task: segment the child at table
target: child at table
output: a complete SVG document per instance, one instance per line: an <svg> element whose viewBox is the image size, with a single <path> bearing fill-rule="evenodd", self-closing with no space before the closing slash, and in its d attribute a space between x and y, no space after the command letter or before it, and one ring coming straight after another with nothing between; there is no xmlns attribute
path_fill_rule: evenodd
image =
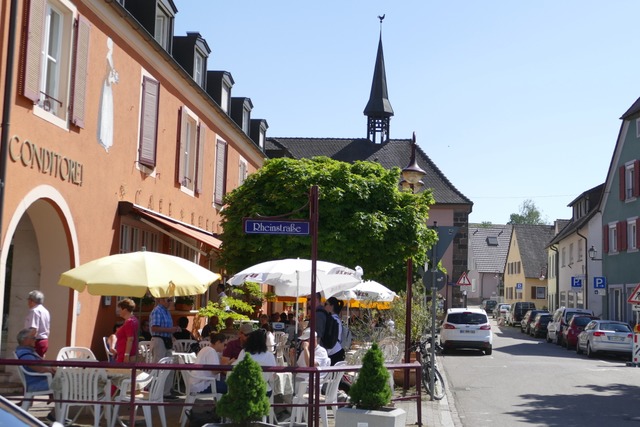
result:
<svg viewBox="0 0 640 427"><path fill-rule="evenodd" d="M198 353L195 364L208 365L221 365L220 356L225 347L227 339L226 335L219 333L215 333L209 336L210 345L202 348ZM226 382L220 379L220 371L212 370L208 371L204 370L193 370L190 374L200 377L216 378L216 393L227 393L227 387ZM198 393L211 393L211 380L191 377L191 391Z"/></svg>

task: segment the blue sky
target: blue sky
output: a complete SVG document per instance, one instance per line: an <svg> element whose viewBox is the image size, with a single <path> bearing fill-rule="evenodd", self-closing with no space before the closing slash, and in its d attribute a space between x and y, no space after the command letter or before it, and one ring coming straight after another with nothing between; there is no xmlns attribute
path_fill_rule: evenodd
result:
<svg viewBox="0 0 640 427"><path fill-rule="evenodd" d="M395 114L391 122L391 138L409 138L415 130L419 145L461 192L474 202L471 222L505 223L527 198L533 200L547 222L572 216L567 204L581 193L605 181L621 122L619 118L640 95L640 50L635 42L640 14L640 3L636 0L549 0L527 1L505 0L411 0L392 2L376 0L306 2L298 0L252 1L174 0L177 8L175 35L183 35L188 31L200 32L211 48L207 69L231 71L235 82L232 95L250 97L254 105L252 117L268 120L268 136L366 137L366 119L362 112L368 100L380 28L377 15L386 14L382 31L389 95Z"/></svg>

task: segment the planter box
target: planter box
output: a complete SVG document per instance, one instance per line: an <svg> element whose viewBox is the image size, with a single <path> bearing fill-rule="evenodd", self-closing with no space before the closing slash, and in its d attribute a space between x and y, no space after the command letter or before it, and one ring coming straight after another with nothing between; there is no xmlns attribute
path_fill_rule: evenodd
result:
<svg viewBox="0 0 640 427"><path fill-rule="evenodd" d="M346 427L358 427L359 424L366 423L368 427L404 427L406 420L406 412L399 408L383 408L376 410L368 410L345 407L341 407L336 411L335 422L335 426Z"/></svg>

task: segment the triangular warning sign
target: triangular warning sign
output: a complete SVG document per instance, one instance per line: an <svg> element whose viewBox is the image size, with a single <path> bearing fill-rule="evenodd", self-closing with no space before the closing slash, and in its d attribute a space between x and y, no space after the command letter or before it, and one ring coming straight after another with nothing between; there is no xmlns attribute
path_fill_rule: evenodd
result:
<svg viewBox="0 0 640 427"><path fill-rule="evenodd" d="M630 295L627 301L628 303L635 304L640 304L640 284L638 284Z"/></svg>
<svg viewBox="0 0 640 427"><path fill-rule="evenodd" d="M471 286L471 282L468 277L465 271L462 274L456 283L456 285L461 286Z"/></svg>

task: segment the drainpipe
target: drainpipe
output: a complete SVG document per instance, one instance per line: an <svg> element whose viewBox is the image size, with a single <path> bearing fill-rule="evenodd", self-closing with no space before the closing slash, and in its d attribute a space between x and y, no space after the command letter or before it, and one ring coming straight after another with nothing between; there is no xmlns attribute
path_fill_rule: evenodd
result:
<svg viewBox="0 0 640 427"><path fill-rule="evenodd" d="M585 268L584 273L585 271L585 276L584 293L585 291L584 298L584 307L585 309L589 308L588 301L589 289L588 280L589 282L588 269L588 241L587 237L581 234L579 227L575 233L583 239L584 239L585 245L584 258L585 256L584 262Z"/></svg>
<svg viewBox="0 0 640 427"><path fill-rule="evenodd" d="M3 101L3 109L0 138L0 245L2 240L3 216L6 180L6 171L8 148L10 121L10 116L12 99L12 95L14 91L13 81L14 56L16 33L17 7L18 0L12 0L9 15L9 25L7 45L7 52ZM4 283L4 278L0 278L0 283Z"/></svg>
<svg viewBox="0 0 640 427"><path fill-rule="evenodd" d="M556 299L554 309L554 311L559 308L559 268L558 264L559 258L559 253L557 248L553 245L549 246L549 248L555 252L555 266L554 270L555 282L555 291Z"/></svg>

